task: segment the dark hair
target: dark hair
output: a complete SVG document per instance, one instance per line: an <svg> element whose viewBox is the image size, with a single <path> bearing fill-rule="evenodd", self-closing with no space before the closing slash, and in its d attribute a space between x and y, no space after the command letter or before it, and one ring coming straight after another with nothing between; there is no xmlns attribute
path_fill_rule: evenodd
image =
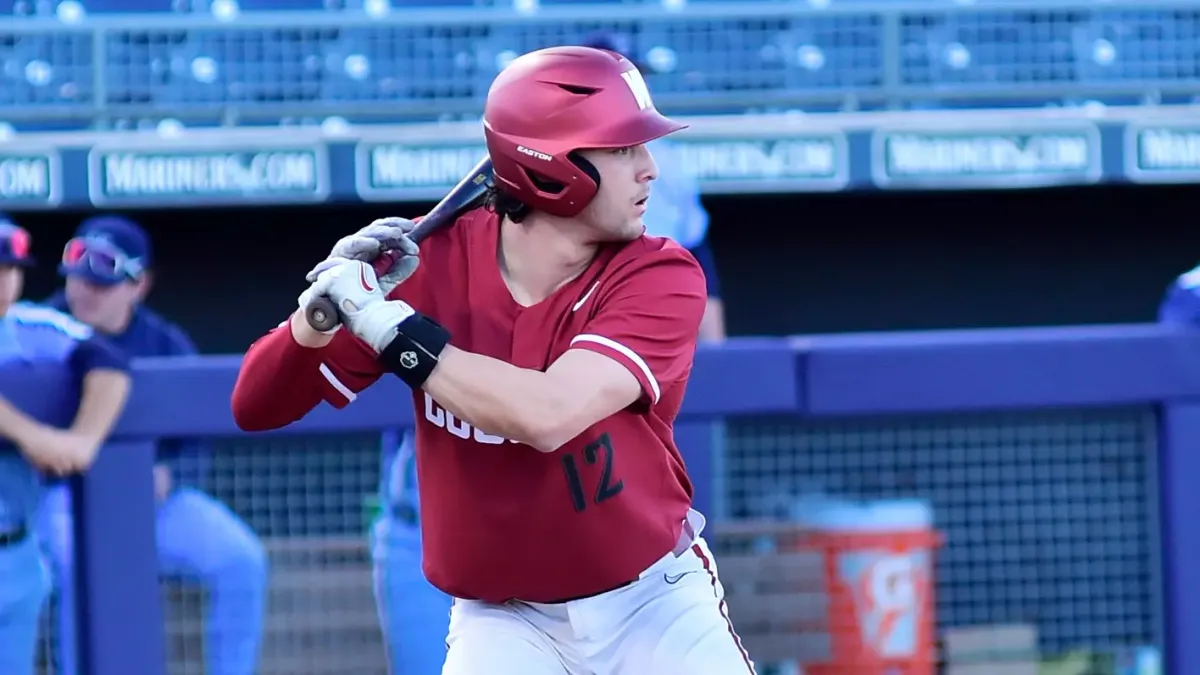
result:
<svg viewBox="0 0 1200 675"><path fill-rule="evenodd" d="M489 184L485 199L485 206L503 217L507 217L515 223L520 223L532 211L531 207L500 189L493 183ZM526 168L521 168L534 186L545 193L558 193L565 189L566 185L550 179ZM568 152L568 158L592 177L599 184L599 176L587 161L576 151Z"/></svg>
<svg viewBox="0 0 1200 675"><path fill-rule="evenodd" d="M530 207L512 196L506 193L492 183L488 188L485 198L485 207L501 216L510 220L515 223L520 223L531 211Z"/></svg>

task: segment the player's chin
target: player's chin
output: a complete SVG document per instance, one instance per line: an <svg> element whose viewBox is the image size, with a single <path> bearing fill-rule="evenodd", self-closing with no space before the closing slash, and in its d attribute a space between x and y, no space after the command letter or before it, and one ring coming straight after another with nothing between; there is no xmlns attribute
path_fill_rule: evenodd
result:
<svg viewBox="0 0 1200 675"><path fill-rule="evenodd" d="M635 240L642 235L645 230L644 226L640 221L636 223L626 223L620 226L606 229L603 235L599 240L602 243L621 243Z"/></svg>
<svg viewBox="0 0 1200 675"><path fill-rule="evenodd" d="M640 216L629 220L622 228L620 232L620 239L623 241L630 241L638 238L645 234L646 228Z"/></svg>

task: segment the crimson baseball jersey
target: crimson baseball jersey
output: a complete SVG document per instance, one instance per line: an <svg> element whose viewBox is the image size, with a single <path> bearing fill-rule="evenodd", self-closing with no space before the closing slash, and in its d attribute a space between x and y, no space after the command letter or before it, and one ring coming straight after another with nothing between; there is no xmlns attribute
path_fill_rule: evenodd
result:
<svg viewBox="0 0 1200 675"><path fill-rule="evenodd" d="M455 597L496 602L514 599L545 602L599 593L630 581L675 546L692 497L692 487L671 432L691 370L707 290L702 270L689 253L669 239L644 236L631 242L604 246L585 272L536 305L524 308L512 298L498 265L499 216L480 208L423 241L419 270L392 293L449 329L454 346L542 372L569 349L587 349L615 359L639 380L643 394L637 403L596 424L552 454L488 433L453 415L423 391L415 391L418 483L421 494L425 573L431 583ZM241 423L271 429L297 420L323 399L340 409L383 374L375 352L344 330L319 351L298 346L285 325L256 342L246 355L233 403Z"/></svg>

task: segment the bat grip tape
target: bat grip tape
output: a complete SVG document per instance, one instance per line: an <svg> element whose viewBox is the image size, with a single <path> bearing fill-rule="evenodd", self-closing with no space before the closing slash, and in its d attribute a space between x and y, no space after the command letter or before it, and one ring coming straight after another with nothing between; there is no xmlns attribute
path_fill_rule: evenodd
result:
<svg viewBox="0 0 1200 675"><path fill-rule="evenodd" d="M450 333L434 320L419 313L415 313L397 326L397 334L380 354L379 359L384 368L398 377L414 390L420 388L428 378L438 363L440 355L450 340Z"/></svg>

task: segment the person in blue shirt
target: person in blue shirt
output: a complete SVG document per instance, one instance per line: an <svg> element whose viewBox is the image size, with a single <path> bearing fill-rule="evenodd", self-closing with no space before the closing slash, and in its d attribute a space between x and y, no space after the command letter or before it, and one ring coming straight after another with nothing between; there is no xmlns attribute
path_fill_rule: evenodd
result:
<svg viewBox="0 0 1200 675"><path fill-rule="evenodd" d="M91 328L54 309L20 301L25 268L32 265L29 234L6 217L0 216L0 673L7 675L33 675L39 620L51 583L34 536L37 507L46 477L64 477L88 469L123 410L130 387L128 357L95 335ZM35 372L56 374L63 390L52 396L42 393L44 411L19 410L10 400L16 396L5 388L21 386L21 375Z"/></svg>
<svg viewBox="0 0 1200 675"><path fill-rule="evenodd" d="M400 440L395 433L384 433L382 441L382 478L380 488L381 510L371 529L371 552L373 560L375 594L391 675L440 675L446 656L446 646L452 598L430 584L423 574L419 523L420 504L416 488L415 435L409 430Z"/></svg>
<svg viewBox="0 0 1200 675"><path fill-rule="evenodd" d="M247 524L228 507L201 489L210 453L196 440L166 439L160 443L158 461L154 470L158 506L156 534L162 574L199 584L209 592L205 621L207 675L253 675L258 660L267 592L268 562L263 543ZM88 325L133 357L173 356L186 358L198 351L182 329L141 304L151 288L152 247L146 231L124 217L101 215L84 220L64 249L59 272L66 278L64 288L46 302ZM74 650L72 551L69 492L61 487L47 492L39 530L56 566L59 589L59 674L76 675L80 670Z"/></svg>
<svg viewBox="0 0 1200 675"><path fill-rule="evenodd" d="M687 168L675 141L663 138L646 144L659 169L659 174L651 186L651 196L646 205L643 221L648 235L670 238L689 250L701 265L707 281L708 301L700 329L700 340L708 342L719 342L726 338L724 309L719 278L713 254L707 242L709 215L701 201L698 183L694 174ZM650 69L631 51L618 34L596 33L586 39L583 46L608 50L622 54L644 73Z"/></svg>

